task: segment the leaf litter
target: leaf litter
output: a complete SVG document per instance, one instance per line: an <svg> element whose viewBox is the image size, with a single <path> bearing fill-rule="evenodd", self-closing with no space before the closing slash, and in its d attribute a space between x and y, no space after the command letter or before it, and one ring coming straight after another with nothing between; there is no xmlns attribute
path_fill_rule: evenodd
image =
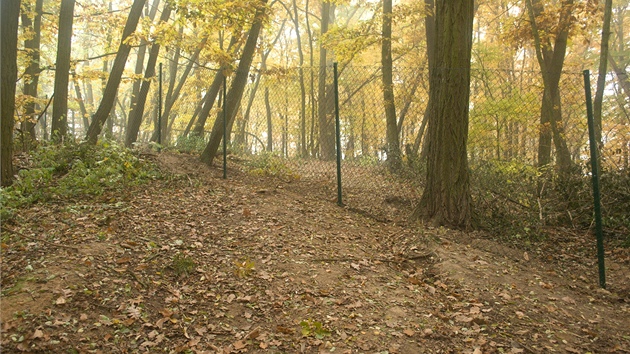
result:
<svg viewBox="0 0 630 354"><path fill-rule="evenodd" d="M21 211L17 221L3 228L11 237L2 250L1 347L8 352L142 353L147 352L192 353L364 353L450 353L627 352L630 347L629 297L599 289L583 277L583 268L557 268L531 254L518 252L511 258L465 242L463 233L441 229L427 229L395 221L397 217L371 218L319 197L322 188L300 181L288 183L271 178L251 177L231 162L228 181L220 179L220 170L199 164L194 157L166 153L159 156L161 167L174 173L172 177L90 202L63 201L32 206ZM627 254L619 251L618 263L627 268Z"/></svg>

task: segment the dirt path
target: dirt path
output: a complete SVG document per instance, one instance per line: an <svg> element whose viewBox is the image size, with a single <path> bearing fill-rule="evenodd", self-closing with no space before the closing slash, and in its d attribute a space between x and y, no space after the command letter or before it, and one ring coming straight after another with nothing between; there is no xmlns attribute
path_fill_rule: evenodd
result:
<svg viewBox="0 0 630 354"><path fill-rule="evenodd" d="M37 352L124 353L132 352L245 353L417 353L424 352L447 353L630 352L630 302L625 296L600 290L577 269L562 269L516 250L513 257L490 252L500 246L441 228L430 230L381 222L312 196L314 187L303 182L288 183L268 178L254 177L239 171L233 163L227 180L220 179L221 171L199 164L194 157L162 153L158 163L176 174L171 178L128 191L123 195L108 195L95 202L70 201L31 207L21 212L19 219L5 227L11 239L2 245L2 352ZM619 263L619 274L627 274L628 263Z"/></svg>

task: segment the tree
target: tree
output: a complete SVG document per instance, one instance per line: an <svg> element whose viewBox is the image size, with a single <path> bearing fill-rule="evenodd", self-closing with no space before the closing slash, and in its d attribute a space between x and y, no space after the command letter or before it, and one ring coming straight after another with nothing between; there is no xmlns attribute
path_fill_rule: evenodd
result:
<svg viewBox="0 0 630 354"><path fill-rule="evenodd" d="M392 70L393 72L392 51L392 0L383 0L382 46L381 55L382 73L383 95L385 108L386 124L387 160L389 164L389 168L394 171L398 170L401 166L401 155L396 113Z"/></svg>
<svg viewBox="0 0 630 354"><path fill-rule="evenodd" d="M124 28L122 37L104 92L99 107L94 115L86 136L86 140L92 144L96 144L103 125L105 121L108 117L115 102L116 96L128 55L130 51L131 47L127 42L127 40L135 30L142 12L145 0L134 0L126 23Z"/></svg>
<svg viewBox="0 0 630 354"><path fill-rule="evenodd" d="M155 68L157 61L160 48L160 44L156 41L152 45L149 53L149 57L144 77L137 100L136 105L132 106L129 114L126 134L125 139L125 145L130 148L136 141L140 126L142 122L143 115L148 93L150 88L151 80L156 76L156 70ZM167 22L170 16L172 10L169 4L167 2L160 18L160 22L163 23Z"/></svg>
<svg viewBox="0 0 630 354"><path fill-rule="evenodd" d="M600 48L600 59L598 71L597 87L594 102L594 120L596 140L598 144L602 144L602 107L605 85L609 52L609 40L611 31L610 29L612 13L612 0L606 0L604 7L604 15L602 27L602 32Z"/></svg>
<svg viewBox="0 0 630 354"><path fill-rule="evenodd" d="M549 164L551 160L551 145L552 139L556 150L556 162L561 172L569 172L573 165L564 135L562 123L562 114L559 84L566 54L568 38L573 21L573 0L562 0L560 13L554 34L556 43L552 44L551 37L544 31L545 37L541 36L536 19L543 14L544 8L539 0L526 0L538 60L543 77L544 89L539 132L538 166L543 167Z"/></svg>
<svg viewBox="0 0 630 354"><path fill-rule="evenodd" d="M430 96L428 105L427 150L427 174L426 185L419 204L414 213L415 216L433 224L468 229L471 225L471 200L467 156L468 120L470 88L470 73L474 8L474 0L451 1L447 0L435 0L435 29L436 34L434 52L435 66L432 71L430 79Z"/></svg>
<svg viewBox="0 0 630 354"><path fill-rule="evenodd" d="M21 15L23 28L25 32L30 32L28 37L24 42L24 47L27 57L27 65L24 76L23 94L27 96L29 101L25 106L25 117L22 130L29 134L30 139L36 140L35 129L35 101L38 95L38 87L40 71L40 52L41 30L41 21L43 4L43 0L36 0L33 18L32 20L29 13L31 11L30 4L25 4L28 8Z"/></svg>
<svg viewBox="0 0 630 354"><path fill-rule="evenodd" d="M68 105L67 107L70 65L73 18L75 0L62 0L60 9L59 20L59 27L55 74L53 107L51 128L53 141L61 141L67 134L68 125L67 118Z"/></svg>
<svg viewBox="0 0 630 354"><path fill-rule="evenodd" d="M327 55L327 50L321 39L328 31L329 24L334 23L335 5L325 0L322 0L322 14L320 30L319 72L318 85L318 111L319 133L319 138L321 154L321 158L327 160L332 160L335 156L335 128L332 116L333 111L332 84L326 85L327 68L332 62L332 57Z"/></svg>
<svg viewBox="0 0 630 354"><path fill-rule="evenodd" d="M15 106L15 95L17 75L17 44L18 22L20 10L20 0L13 0L11 1L1 1L0 10L2 17L0 24L0 28L2 35L0 37L1 60L0 65L1 88L0 95L1 129L0 140L0 186L10 186L13 181L13 165L12 161L13 149L13 130L15 122L14 116Z"/></svg>
<svg viewBox="0 0 630 354"><path fill-rule="evenodd" d="M235 119L247 80L249 76L249 72L262 26L265 13L267 0L261 0L259 7L256 10L254 21L248 35L235 76L226 97L226 105L222 108L226 110L227 118L227 136L229 136ZM201 156L201 160L210 166L223 138L223 130L224 128L223 119L216 118L209 141Z"/></svg>

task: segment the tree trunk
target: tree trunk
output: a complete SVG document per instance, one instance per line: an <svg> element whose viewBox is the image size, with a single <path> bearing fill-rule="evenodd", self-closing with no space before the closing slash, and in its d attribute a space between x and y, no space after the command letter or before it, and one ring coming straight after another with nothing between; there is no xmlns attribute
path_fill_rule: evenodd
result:
<svg viewBox="0 0 630 354"><path fill-rule="evenodd" d="M571 27L573 0L563 0L560 16L555 37L555 45L551 45L549 38L542 42L537 24L536 18L542 11L539 0L527 0L527 4L536 50L537 57L543 77L544 87L543 103L542 103L539 135L538 166L543 167L549 164L551 160L551 143L553 139L557 157L556 162L561 172L569 172L573 164L564 136L562 121L561 99L559 93L559 83L565 58L569 31Z"/></svg>
<svg viewBox="0 0 630 354"><path fill-rule="evenodd" d="M62 0L60 8L59 21L58 41L56 63L54 86L54 93L51 129L53 141L60 142L67 134L68 129L67 114L68 89L70 66L71 46L73 19L73 13L75 0Z"/></svg>
<svg viewBox="0 0 630 354"><path fill-rule="evenodd" d="M256 10L254 21L251 28L235 75L226 98L226 107L222 108L227 110L227 136L229 137L249 74L250 67L253 59L260 31L261 31L265 14L266 4L267 0L261 0L260 5ZM223 130L224 128L223 119L216 119L211 134L210 139L204 151L201 156L201 160L209 165L212 164L214 157L223 138Z"/></svg>
<svg viewBox="0 0 630 354"><path fill-rule="evenodd" d="M38 95L38 83L41 70L39 65L40 59L41 20L43 9L43 0L36 0L35 9L35 14L33 20L29 17L30 3L25 4L28 8L26 12L21 14L22 20L22 24L25 30L32 31L32 37L24 41L24 48L27 55L27 61L28 65L24 74L24 79L23 94L30 97L28 102L25 106L25 119L22 127L23 131L27 132L32 141L36 140L35 128L36 122L36 114L35 110L36 104L34 101Z"/></svg>
<svg viewBox="0 0 630 354"><path fill-rule="evenodd" d="M0 102L1 111L0 148L0 185L4 187L12 184L13 180L13 131L15 122L14 118L15 104L15 98L17 75L17 38L20 9L20 0L3 1L0 2L0 12L2 15L2 19L0 23L0 30L2 34L0 37L0 75L1 79Z"/></svg>
<svg viewBox="0 0 630 354"><path fill-rule="evenodd" d="M453 1L447 0L437 0L435 7L435 27L436 31L435 54L435 65L430 76L430 95L428 111L427 181L422 197L414 215L434 224L466 229L471 226L471 200L467 156L468 121L470 87L470 68L474 11L474 0Z"/></svg>
<svg viewBox="0 0 630 354"><path fill-rule="evenodd" d="M593 109L594 113L595 132L596 140L600 147L602 143L602 107L607 70L607 59L609 55L609 41L611 30L612 4L612 0L606 0L604 7L604 15L602 29L602 35L600 51L600 59L598 71L598 75L596 92L594 100L594 105Z"/></svg>
<svg viewBox="0 0 630 354"><path fill-rule="evenodd" d="M103 124L109 115L111 109L115 102L117 92L121 79L129 52L131 47L126 43L128 38L135 30L139 20L145 0L134 0L123 33L121 42L113 64L101 102L96 112L93 116L90 126L86 135L86 140L92 144L96 144Z"/></svg>
<svg viewBox="0 0 630 354"><path fill-rule="evenodd" d="M334 121L331 114L334 108L331 95L332 91L327 86L327 66L332 63L328 63L327 49L320 43L319 60L318 101L319 141L320 139L321 158L325 160L331 160L335 158L335 142ZM330 23L334 23L334 19L335 5L323 0L322 5L321 32L320 38L326 34Z"/></svg>
<svg viewBox="0 0 630 354"><path fill-rule="evenodd" d="M401 166L401 153L396 113L393 83L393 66L391 50L392 45L391 41L392 31L392 0L383 0L382 47L381 55L383 94L386 121L387 161L391 171L398 171Z"/></svg>
<svg viewBox="0 0 630 354"><path fill-rule="evenodd" d="M207 119L216 99L223 82L224 75L222 70L218 70L216 73L212 83L205 97L205 101L200 112L199 113L197 121L193 130L193 135L203 136ZM234 46L233 54L238 51L240 46L235 46L240 38L235 32L230 41L227 52Z"/></svg>
<svg viewBox="0 0 630 354"><path fill-rule="evenodd" d="M166 121L166 120L170 115L173 107L175 103L179 97L182 89L191 71L194 64L197 60L199 56L201 51L205 45L207 41L207 37L204 37L201 43L194 53L181 76L177 86L173 91L170 98L166 102L164 112L162 116L162 121ZM169 122L169 128L166 133L166 136L170 135L170 128L173 124Z"/></svg>
<svg viewBox="0 0 630 354"><path fill-rule="evenodd" d="M298 70L300 89L300 140L300 154L303 158L308 156L306 133L306 91L305 87L303 66L304 62L304 56L302 46L299 24L298 8L296 0L292 0L293 10L293 19L296 35L296 42L299 59L299 65Z"/></svg>
<svg viewBox="0 0 630 354"><path fill-rule="evenodd" d="M160 43L154 42L151 46L147 66L136 105L131 108L129 115L125 140L125 145L130 148L136 141L141 124L148 93L150 88L151 81L155 78L156 72L155 68L157 61L160 48ZM161 15L159 22L167 22L170 17L171 9L170 5L166 3Z"/></svg>
<svg viewBox="0 0 630 354"><path fill-rule="evenodd" d="M426 13L424 22L425 26L425 32L427 48L426 51L429 76L430 78L432 71L435 66L435 43L436 39L435 14L435 0L425 0L425 9ZM427 139L422 139L425 132L425 128L428 120L428 105L427 105L418 134L414 142L413 150L413 155L417 156L422 142L424 141L421 156L421 160L426 160Z"/></svg>
<svg viewBox="0 0 630 354"><path fill-rule="evenodd" d="M267 130L267 151L272 153L273 149L273 145L272 116L272 112L269 97L269 91L268 87L265 87L264 99L265 103L266 112Z"/></svg>

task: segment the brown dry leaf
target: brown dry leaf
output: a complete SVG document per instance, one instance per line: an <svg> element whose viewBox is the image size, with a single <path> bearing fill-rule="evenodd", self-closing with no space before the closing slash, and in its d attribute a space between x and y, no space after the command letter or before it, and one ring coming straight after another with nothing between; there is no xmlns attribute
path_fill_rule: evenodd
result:
<svg viewBox="0 0 630 354"><path fill-rule="evenodd" d="M246 344L241 340L234 342L233 345L234 349L239 350L245 348Z"/></svg>
<svg viewBox="0 0 630 354"><path fill-rule="evenodd" d="M83 321L87 320L88 318L89 317L85 314L81 314L80 316L80 320Z"/></svg>
<svg viewBox="0 0 630 354"><path fill-rule="evenodd" d="M473 352L473 354L483 354L483 353L479 347L476 347Z"/></svg>
<svg viewBox="0 0 630 354"><path fill-rule="evenodd" d="M410 337L414 335L415 333L415 331L411 329L406 329L402 332L406 335Z"/></svg>
<svg viewBox="0 0 630 354"><path fill-rule="evenodd" d="M526 261L529 261L530 259L528 253L529 252L524 252L523 257Z"/></svg>
<svg viewBox="0 0 630 354"><path fill-rule="evenodd" d="M34 339L39 338L43 338L44 334L42 330L38 329L36 329L33 334L31 338Z"/></svg>
<svg viewBox="0 0 630 354"><path fill-rule="evenodd" d="M518 318L521 319L525 317L525 314L524 313L520 311L516 311L515 313Z"/></svg>
<svg viewBox="0 0 630 354"><path fill-rule="evenodd" d="M576 301L570 297L566 296L562 298L563 301L567 303L575 305L576 303Z"/></svg>
<svg viewBox="0 0 630 354"><path fill-rule="evenodd" d="M59 297L55 302L56 305L61 305L66 303L66 299L62 296L63 297Z"/></svg>

